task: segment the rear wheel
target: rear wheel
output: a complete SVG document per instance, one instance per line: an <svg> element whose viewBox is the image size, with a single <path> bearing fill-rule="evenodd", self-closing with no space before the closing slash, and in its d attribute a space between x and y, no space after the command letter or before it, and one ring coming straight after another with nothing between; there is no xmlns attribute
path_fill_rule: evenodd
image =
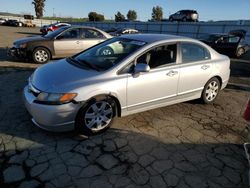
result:
<svg viewBox="0 0 250 188"><path fill-rule="evenodd" d="M50 60L51 56L49 51L45 48L41 47L39 47L35 49L32 54L32 60L36 63L46 63Z"/></svg>
<svg viewBox="0 0 250 188"><path fill-rule="evenodd" d="M171 17L169 18L170 22L173 22L173 17Z"/></svg>
<svg viewBox="0 0 250 188"><path fill-rule="evenodd" d="M217 97L220 90L220 83L218 79L214 77L215 78L210 79L206 84L203 90L202 94L201 99L203 103L208 104L214 102L214 101Z"/></svg>
<svg viewBox="0 0 250 188"><path fill-rule="evenodd" d="M110 98L106 98L98 101L97 100L93 100L79 111L79 113L76 119L76 130L88 135L95 134L102 132L109 128L111 126L115 112L116 106L114 100Z"/></svg>
<svg viewBox="0 0 250 188"><path fill-rule="evenodd" d="M245 52L244 48L240 47L242 48L237 49L236 56L238 58L240 58Z"/></svg>

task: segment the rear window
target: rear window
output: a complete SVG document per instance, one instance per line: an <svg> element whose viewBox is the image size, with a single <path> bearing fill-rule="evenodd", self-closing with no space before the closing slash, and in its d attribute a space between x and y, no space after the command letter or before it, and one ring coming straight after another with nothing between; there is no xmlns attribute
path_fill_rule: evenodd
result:
<svg viewBox="0 0 250 188"><path fill-rule="evenodd" d="M182 63L186 63L206 60L211 58L209 51L205 48L199 45L191 43L182 43L181 45Z"/></svg>

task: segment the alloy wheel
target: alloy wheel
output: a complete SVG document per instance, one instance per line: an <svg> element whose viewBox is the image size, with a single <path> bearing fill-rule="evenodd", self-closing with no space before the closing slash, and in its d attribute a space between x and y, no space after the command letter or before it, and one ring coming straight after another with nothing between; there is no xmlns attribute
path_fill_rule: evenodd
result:
<svg viewBox="0 0 250 188"><path fill-rule="evenodd" d="M110 123L113 117L113 111L112 107L108 102L104 101L98 101L94 103L86 110L86 112L84 118L85 124L88 128L94 132L97 132L107 127Z"/></svg>
<svg viewBox="0 0 250 188"><path fill-rule="evenodd" d="M214 100L216 97L219 91L219 86L217 82L215 81L213 81L209 83L205 91L205 96L206 98L209 102Z"/></svg>
<svg viewBox="0 0 250 188"><path fill-rule="evenodd" d="M47 61L49 57L49 56L46 51L43 50L39 50L35 52L35 60L38 62L43 63Z"/></svg>

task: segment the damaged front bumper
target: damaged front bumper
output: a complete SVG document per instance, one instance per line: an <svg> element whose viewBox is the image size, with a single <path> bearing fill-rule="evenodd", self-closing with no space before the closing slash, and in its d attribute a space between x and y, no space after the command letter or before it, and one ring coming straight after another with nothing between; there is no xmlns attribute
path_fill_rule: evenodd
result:
<svg viewBox="0 0 250 188"><path fill-rule="evenodd" d="M27 58L27 54L26 49L19 48L13 47L8 49L7 50L7 55L12 57L21 58Z"/></svg>

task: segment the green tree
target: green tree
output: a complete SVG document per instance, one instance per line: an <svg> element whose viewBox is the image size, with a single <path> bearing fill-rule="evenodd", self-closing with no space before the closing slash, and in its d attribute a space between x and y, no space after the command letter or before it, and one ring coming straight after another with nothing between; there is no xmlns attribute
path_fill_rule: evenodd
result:
<svg viewBox="0 0 250 188"><path fill-rule="evenodd" d="M120 22L125 21L125 17L122 13L121 15L121 11L120 13L119 10L115 16L115 20L116 22Z"/></svg>
<svg viewBox="0 0 250 188"><path fill-rule="evenodd" d="M158 6L154 7L153 6L152 13L152 20L157 21L161 21L161 20L163 17L163 11L162 7Z"/></svg>
<svg viewBox="0 0 250 188"><path fill-rule="evenodd" d="M91 12L88 14L89 20L90 21L104 21L105 17L104 19L104 15L96 13L97 12Z"/></svg>
<svg viewBox="0 0 250 188"><path fill-rule="evenodd" d="M137 12L134 10L129 10L127 14L127 19L131 21L135 21L137 18Z"/></svg>
<svg viewBox="0 0 250 188"><path fill-rule="evenodd" d="M32 4L33 4L35 9L36 17L39 19L43 17L44 8L45 6L45 1L47 0L33 0Z"/></svg>

